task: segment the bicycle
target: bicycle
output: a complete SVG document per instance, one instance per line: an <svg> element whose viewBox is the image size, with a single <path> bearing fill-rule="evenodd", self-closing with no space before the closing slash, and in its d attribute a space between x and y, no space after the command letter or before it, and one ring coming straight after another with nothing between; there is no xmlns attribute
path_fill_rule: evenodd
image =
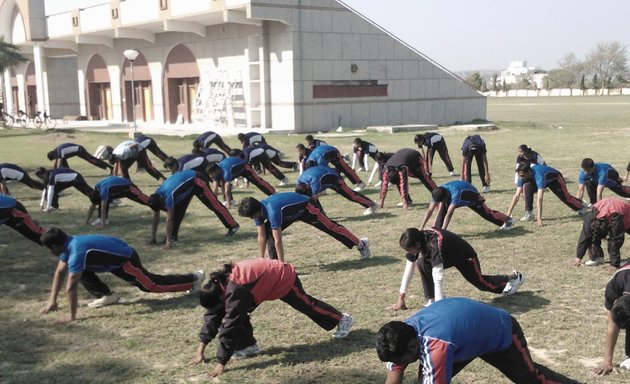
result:
<svg viewBox="0 0 630 384"><path fill-rule="evenodd" d="M32 122L35 128L38 129L44 124L45 119L41 117L41 112L37 112L32 115L29 115L25 112L21 110L18 110L18 115L17 120L24 129Z"/></svg>
<svg viewBox="0 0 630 384"><path fill-rule="evenodd" d="M1 110L0 115L0 125L5 128L12 128L15 122L13 116Z"/></svg>
<svg viewBox="0 0 630 384"><path fill-rule="evenodd" d="M42 118L41 112L37 111L34 118L34 123L37 127L38 128L42 126L43 123L48 129L52 129L56 127L57 125L57 119L55 119L51 118L49 114L44 111L44 115ZM39 126L36 125L39 120Z"/></svg>

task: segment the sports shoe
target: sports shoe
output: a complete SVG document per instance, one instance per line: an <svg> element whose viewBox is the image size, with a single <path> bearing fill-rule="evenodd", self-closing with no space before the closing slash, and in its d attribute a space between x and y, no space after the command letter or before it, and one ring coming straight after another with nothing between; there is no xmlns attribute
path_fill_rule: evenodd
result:
<svg viewBox="0 0 630 384"><path fill-rule="evenodd" d="M243 349L235 351L232 356L233 359L239 359L251 357L255 356L261 353L261 351L257 344L253 344L253 345L247 347Z"/></svg>
<svg viewBox="0 0 630 384"><path fill-rule="evenodd" d="M286 176L284 179L280 181L278 185L281 186L285 186L289 184L289 180Z"/></svg>
<svg viewBox="0 0 630 384"><path fill-rule="evenodd" d="M231 236L235 235L238 231L240 227L241 226L237 224L235 227L230 228L226 234L226 236Z"/></svg>
<svg viewBox="0 0 630 384"><path fill-rule="evenodd" d="M236 205L236 201L235 200L231 200L230 203L232 206ZM225 201L221 204L225 207L227 207L228 203L229 202Z"/></svg>
<svg viewBox="0 0 630 384"><path fill-rule="evenodd" d="M511 217L509 217L506 221L500 228L502 230L508 231L509 230L512 228L515 222L515 220Z"/></svg>
<svg viewBox="0 0 630 384"><path fill-rule="evenodd" d="M593 260L589 260L585 262L585 266L598 266L604 263L604 262L603 258L597 258Z"/></svg>
<svg viewBox="0 0 630 384"><path fill-rule="evenodd" d="M375 187L380 187L382 183L382 181L378 181L374 186Z"/></svg>
<svg viewBox="0 0 630 384"><path fill-rule="evenodd" d="M369 246L369 242L368 238L363 238L361 239L360 240L359 249L360 255L363 260L367 259L371 257L371 254Z"/></svg>
<svg viewBox="0 0 630 384"><path fill-rule="evenodd" d="M198 292L201 288L204 282L205 277L205 273L203 270L199 270L192 273L195 279L193 282L193 287L186 293L194 293Z"/></svg>
<svg viewBox="0 0 630 384"><path fill-rule="evenodd" d="M523 284L525 279L523 275L519 272L517 271L513 271L516 275L516 277L512 279L509 280L504 289L502 293L504 295L509 296L507 295L512 295L516 293L521 285Z"/></svg>
<svg viewBox="0 0 630 384"><path fill-rule="evenodd" d="M370 215L374 213L378 208L378 204L374 202L371 206L366 209L363 213L364 216Z"/></svg>
<svg viewBox="0 0 630 384"><path fill-rule="evenodd" d="M365 187L365 183L363 182L359 182L353 190L356 192L362 191Z"/></svg>
<svg viewBox="0 0 630 384"><path fill-rule="evenodd" d="M534 221L535 219L535 214L531 211L526 211L525 215L520 219L520 221L525 222Z"/></svg>
<svg viewBox="0 0 630 384"><path fill-rule="evenodd" d="M105 295L100 298L88 303L88 307L93 308L97 308L105 306L114 304L118 302L120 298L118 294L115 292L113 292L109 295Z"/></svg>
<svg viewBox="0 0 630 384"><path fill-rule="evenodd" d="M121 204L122 200L120 199L115 199L111 201L110 202L110 207L114 207L113 208L117 207Z"/></svg>
<svg viewBox="0 0 630 384"><path fill-rule="evenodd" d="M399 202L399 204L398 202L396 206L399 207L403 207L403 202Z"/></svg>
<svg viewBox="0 0 630 384"><path fill-rule="evenodd" d="M627 358L627 359L620 363L620 368L623 370L630 370L630 358Z"/></svg>
<svg viewBox="0 0 630 384"><path fill-rule="evenodd" d="M490 190L490 186L484 186L482 189L482 193L488 193Z"/></svg>
<svg viewBox="0 0 630 384"><path fill-rule="evenodd" d="M450 171L449 174L451 176L455 176L454 172L452 171Z"/></svg>
<svg viewBox="0 0 630 384"><path fill-rule="evenodd" d="M338 339L344 338L348 335L353 324L353 317L346 313L343 313L343 315L337 326L337 330L332 336L333 338Z"/></svg>
<svg viewBox="0 0 630 384"><path fill-rule="evenodd" d="M102 225L102 219L100 218L98 218L92 222L91 225L92 226L97 226ZM109 225L109 219L106 219L105 221L105 225Z"/></svg>

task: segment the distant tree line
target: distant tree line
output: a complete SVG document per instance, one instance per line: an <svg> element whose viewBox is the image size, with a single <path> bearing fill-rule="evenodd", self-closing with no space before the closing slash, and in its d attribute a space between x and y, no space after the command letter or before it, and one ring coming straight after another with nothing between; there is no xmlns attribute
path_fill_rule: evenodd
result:
<svg viewBox="0 0 630 384"><path fill-rule="evenodd" d="M544 88L549 89L559 88L582 89L598 89L630 87L630 73L628 67L628 52L626 46L614 40L614 42L598 43L583 60L578 59L574 53L567 54L558 62L558 68L549 70L545 78ZM507 91L511 89L537 89L537 83L529 76L521 76L517 84L506 84L497 80L497 74L492 75L490 79L483 79L479 72L474 72L464 80L475 89L482 92L491 91Z"/></svg>

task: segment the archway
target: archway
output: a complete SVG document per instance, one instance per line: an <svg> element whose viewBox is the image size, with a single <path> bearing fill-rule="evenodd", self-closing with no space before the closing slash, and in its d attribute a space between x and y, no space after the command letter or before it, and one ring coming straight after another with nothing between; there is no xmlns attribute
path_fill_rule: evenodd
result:
<svg viewBox="0 0 630 384"><path fill-rule="evenodd" d="M89 118L95 120L110 120L113 118L111 88L111 84L107 67L101 55L95 54L90 60L87 67L86 86L87 113Z"/></svg>
<svg viewBox="0 0 630 384"><path fill-rule="evenodd" d="M191 51L185 46L180 44L174 47L168 54L165 65L164 78L165 122L176 123L180 115L184 122L191 122L191 114L194 107L199 81L199 69L195 58Z"/></svg>
<svg viewBox="0 0 630 384"><path fill-rule="evenodd" d="M135 104L136 120L147 121L153 120L153 104L151 74L147 62L144 56L140 53L133 63L133 76L135 91ZM131 68L129 60L125 59L123 66L121 84L124 96L123 109L123 118L130 123L133 119L132 100L132 91L131 82L132 78L131 73Z"/></svg>

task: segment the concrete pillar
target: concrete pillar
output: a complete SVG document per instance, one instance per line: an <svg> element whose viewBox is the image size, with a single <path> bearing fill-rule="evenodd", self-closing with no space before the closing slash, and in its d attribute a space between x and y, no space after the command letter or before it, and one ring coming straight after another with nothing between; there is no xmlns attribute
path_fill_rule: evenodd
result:
<svg viewBox="0 0 630 384"><path fill-rule="evenodd" d="M154 119L152 120L156 123L163 124L165 115L164 111L163 84L163 72L162 63L158 62L150 62L148 64L151 75L152 98L153 106L153 113Z"/></svg>
<svg viewBox="0 0 630 384"><path fill-rule="evenodd" d="M33 57L36 82L36 90L38 110L43 112L44 110L48 110L48 95L44 93L45 88L44 84L43 75L42 48L42 42L34 42L33 49L34 59Z"/></svg>
<svg viewBox="0 0 630 384"><path fill-rule="evenodd" d="M4 104L4 111L11 114L14 108L13 92L11 84L11 74L9 69L5 68L3 75L4 81L5 97Z"/></svg>
<svg viewBox="0 0 630 384"><path fill-rule="evenodd" d="M114 65L108 66L108 70L111 84L112 110L113 121L118 122L122 122L122 107L121 86L120 82L121 76L121 67Z"/></svg>
<svg viewBox="0 0 630 384"><path fill-rule="evenodd" d="M80 69L77 74L78 80L79 103L80 107L80 114L83 116L87 116L87 104L85 84L86 80L84 71Z"/></svg>

